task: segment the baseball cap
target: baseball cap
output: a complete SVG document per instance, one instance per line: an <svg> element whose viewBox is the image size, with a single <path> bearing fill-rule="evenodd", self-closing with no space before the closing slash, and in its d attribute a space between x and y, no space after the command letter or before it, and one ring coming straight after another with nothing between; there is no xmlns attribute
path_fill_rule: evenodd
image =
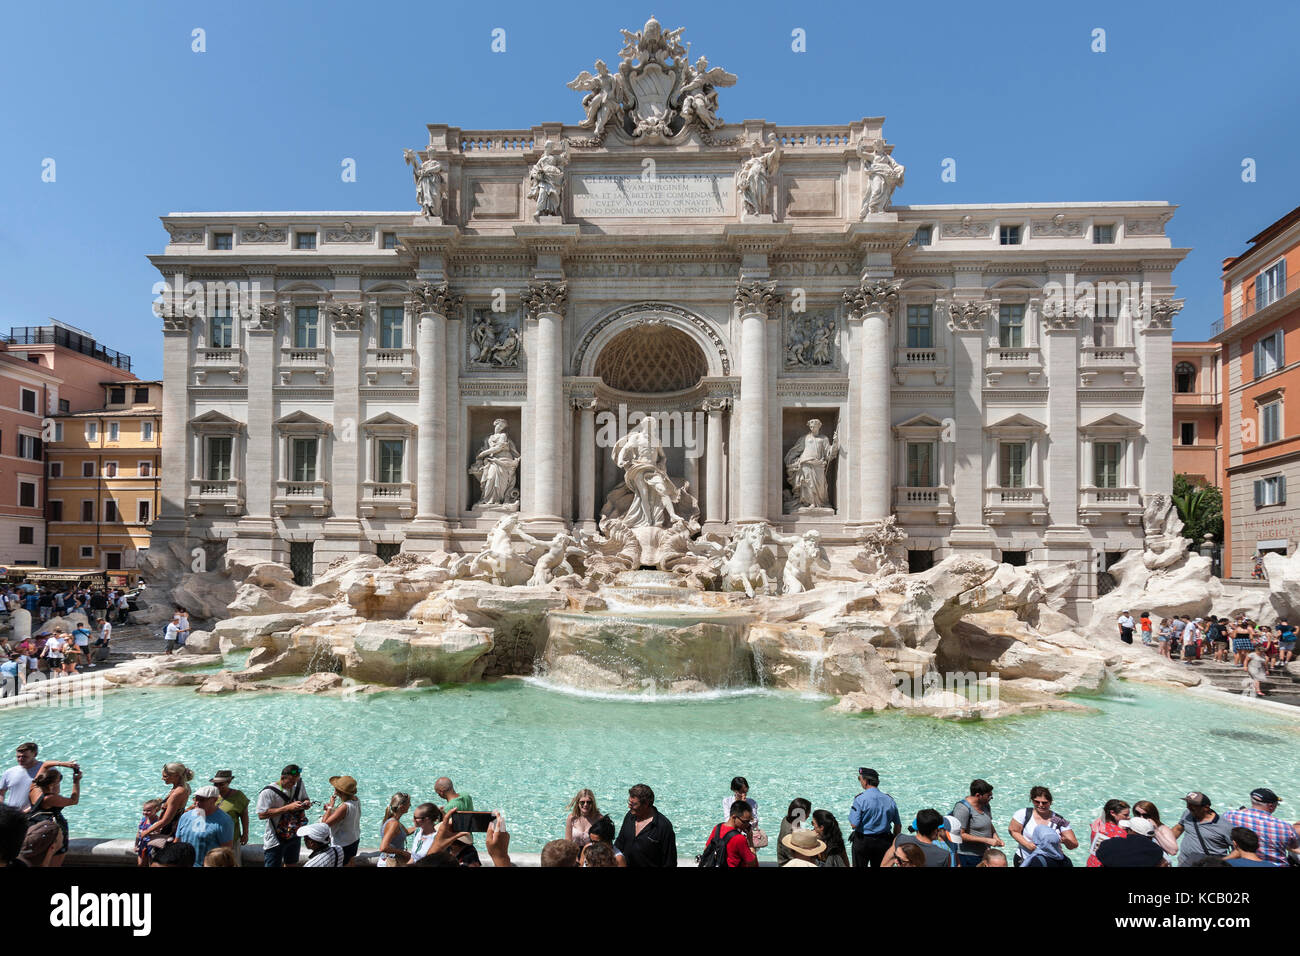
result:
<svg viewBox="0 0 1300 956"><path fill-rule="evenodd" d="M329 825L320 822L300 826L296 832L296 836L309 838L316 842L327 844L332 843L332 835Z"/></svg>
<svg viewBox="0 0 1300 956"><path fill-rule="evenodd" d="M1209 797L1200 792L1193 791L1188 793L1184 798L1186 803L1190 806L1211 806L1211 801Z"/></svg>
<svg viewBox="0 0 1300 956"><path fill-rule="evenodd" d="M1265 788L1257 788L1251 792L1250 797L1252 801L1263 803L1281 803L1280 799L1271 789Z"/></svg>
<svg viewBox="0 0 1300 956"><path fill-rule="evenodd" d="M197 789L194 793L195 799L216 798L220 798L220 791L214 786L208 784Z"/></svg>

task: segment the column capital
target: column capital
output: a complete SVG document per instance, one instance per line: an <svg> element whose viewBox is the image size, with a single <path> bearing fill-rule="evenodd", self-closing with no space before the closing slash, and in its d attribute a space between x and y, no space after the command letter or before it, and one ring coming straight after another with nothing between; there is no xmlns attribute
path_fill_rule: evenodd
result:
<svg viewBox="0 0 1300 956"><path fill-rule="evenodd" d="M326 313L330 317L334 332L359 332L364 316L364 309L360 303L339 303L331 302L326 307Z"/></svg>
<svg viewBox="0 0 1300 956"><path fill-rule="evenodd" d="M1178 299L1163 298L1151 303L1143 300L1138 309L1138 314L1143 320L1139 327L1139 334L1158 332L1172 331L1174 316L1183 309L1184 300Z"/></svg>
<svg viewBox="0 0 1300 956"><path fill-rule="evenodd" d="M733 403L730 397L717 396L704 399L701 404L701 409L706 412L723 412L727 411L731 408Z"/></svg>
<svg viewBox="0 0 1300 956"><path fill-rule="evenodd" d="M530 318L535 320L542 314L548 313L564 317L567 307L567 282L540 281L531 283L522 297Z"/></svg>
<svg viewBox="0 0 1300 956"><path fill-rule="evenodd" d="M993 301L948 302L949 319L948 326L949 331L955 334L986 334L995 305Z"/></svg>
<svg viewBox="0 0 1300 956"><path fill-rule="evenodd" d="M459 310L463 301L462 296L451 293L448 282L444 281L437 283L424 281L412 283L410 287L410 302L419 314L431 313L446 316Z"/></svg>
<svg viewBox="0 0 1300 956"><path fill-rule="evenodd" d="M900 285L898 281L886 279L863 280L859 287L844 290L843 297L851 319L860 319L868 313L883 313L892 320L896 311Z"/></svg>
<svg viewBox="0 0 1300 956"><path fill-rule="evenodd" d="M776 281L751 281L738 283L733 302L740 310L741 315L761 314L765 317L771 317L780 304L782 298L776 291Z"/></svg>
<svg viewBox="0 0 1300 956"><path fill-rule="evenodd" d="M1049 296L1044 299L1040 310L1043 330L1046 334L1061 333L1075 334L1079 331L1080 319L1085 313L1075 309L1073 304L1057 296Z"/></svg>

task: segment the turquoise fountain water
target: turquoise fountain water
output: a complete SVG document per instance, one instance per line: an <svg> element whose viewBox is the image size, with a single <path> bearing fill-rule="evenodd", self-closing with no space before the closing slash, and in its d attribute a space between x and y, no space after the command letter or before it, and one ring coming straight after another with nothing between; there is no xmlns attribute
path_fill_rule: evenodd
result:
<svg viewBox="0 0 1300 956"><path fill-rule="evenodd" d="M774 834L788 800L800 795L835 813L845 828L858 766L876 767L909 822L916 810L931 805L947 813L977 775L995 784L995 816L1003 838L1010 813L1026 805L1030 785L1048 784L1060 811L1084 834L1107 798L1152 799L1170 822L1188 789L1207 791L1219 808L1237 807L1254 786L1269 785L1292 805L1300 796L1300 772L1294 763L1300 723L1173 691L1123 683L1103 698L1083 698L1097 713L1049 713L985 722L959 723L893 714L853 717L830 712L828 699L757 690L678 697L586 695L549 688L536 681L507 680L498 683L340 698L271 693L205 698L186 688L128 689L105 694L99 717L74 708L28 708L0 712L0 734L8 751L26 739L38 740L44 757L79 760L85 771L83 802L67 812L73 836L122 837L133 836L143 800L165 793L159 771L166 760L181 760L196 771L196 786L221 767L235 770L237 786L253 797L289 761L303 765L309 795L320 801L328 796L327 777L347 773L359 780L365 845L375 845L383 807L393 791L408 791L417 801L433 798L433 781L444 773L482 809L503 809L514 849L533 852L562 833L566 804L581 786L594 789L602 809L621 821L628 785L646 781L677 828L680 854L694 857L717 818L732 775L745 775L760 806L760 824Z"/></svg>

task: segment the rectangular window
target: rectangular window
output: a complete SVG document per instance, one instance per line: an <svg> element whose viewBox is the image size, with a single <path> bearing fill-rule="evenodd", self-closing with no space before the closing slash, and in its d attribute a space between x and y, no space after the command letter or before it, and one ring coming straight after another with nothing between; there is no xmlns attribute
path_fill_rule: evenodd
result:
<svg viewBox="0 0 1300 956"><path fill-rule="evenodd" d="M20 507L32 508L37 506L37 487L35 483L20 481L19 488L18 503Z"/></svg>
<svg viewBox="0 0 1300 956"><path fill-rule="evenodd" d="M153 473L152 462L148 461L138 462L138 475L141 477L152 477Z"/></svg>
<svg viewBox="0 0 1300 956"><path fill-rule="evenodd" d="M93 559L94 555L94 550L93 546L88 546L84 545L80 547L80 557L83 559Z"/></svg>
<svg viewBox="0 0 1300 956"><path fill-rule="evenodd" d="M126 391L125 387L119 386L110 387L109 400L109 404L125 404L126 398Z"/></svg>
<svg viewBox="0 0 1300 956"><path fill-rule="evenodd" d="M294 347L301 349L314 349L318 347L318 337L319 321L318 308L314 306L300 306L295 309L294 340Z"/></svg>
<svg viewBox="0 0 1300 956"><path fill-rule="evenodd" d="M923 488L934 487L934 444L930 442L908 442L906 448L907 486Z"/></svg>
<svg viewBox="0 0 1300 956"><path fill-rule="evenodd" d="M122 565L122 556L120 552L105 552L105 566L107 570L120 570Z"/></svg>
<svg viewBox="0 0 1300 956"><path fill-rule="evenodd" d="M1278 475L1254 481L1254 498L1256 507L1284 504L1286 500L1285 476Z"/></svg>
<svg viewBox="0 0 1300 956"><path fill-rule="evenodd" d="M1022 567L1027 564L1028 552L1023 550L1003 550L1001 553L1001 561L1009 566L1018 567Z"/></svg>
<svg viewBox="0 0 1300 956"><path fill-rule="evenodd" d="M999 306L999 345L1004 348L1021 348L1024 344L1024 320L1025 306L1021 304L1009 304Z"/></svg>
<svg viewBox="0 0 1300 956"><path fill-rule="evenodd" d="M999 448L999 486L1005 488L1024 488L1026 483L1025 466L1027 458L1027 445L1022 442L1001 442Z"/></svg>
<svg viewBox="0 0 1300 956"><path fill-rule="evenodd" d="M118 509L115 501L111 499L104 501L103 511L105 523L114 523L118 521Z"/></svg>
<svg viewBox="0 0 1300 956"><path fill-rule="evenodd" d="M1277 263L1257 276L1255 284L1256 296L1256 309L1263 309L1284 296L1286 292L1285 260Z"/></svg>
<svg viewBox="0 0 1300 956"><path fill-rule="evenodd" d="M211 481L229 481L231 477L231 457L233 442L232 436L214 436L207 439L207 463L206 480Z"/></svg>
<svg viewBox="0 0 1300 956"><path fill-rule="evenodd" d="M118 462L114 461L110 461L104 463L104 477L109 478L114 478L118 476Z"/></svg>
<svg viewBox="0 0 1300 956"><path fill-rule="evenodd" d="M1254 359L1254 377L1258 378L1276 371L1285 364L1284 355L1284 343L1283 330L1279 329L1267 336L1263 337L1256 342L1253 349Z"/></svg>
<svg viewBox="0 0 1300 956"><path fill-rule="evenodd" d="M33 390L23 388L21 391L21 410L26 413L37 414L37 393Z"/></svg>
<svg viewBox="0 0 1300 956"><path fill-rule="evenodd" d="M928 246L932 244L933 230L932 226L926 225L917 228L912 241L915 246Z"/></svg>
<svg viewBox="0 0 1300 956"><path fill-rule="evenodd" d="M145 421L141 423L141 441L153 441L153 422L149 421Z"/></svg>
<svg viewBox="0 0 1300 956"><path fill-rule="evenodd" d="M907 310L907 348L929 348L933 346L933 307L929 305L908 305Z"/></svg>
<svg viewBox="0 0 1300 956"><path fill-rule="evenodd" d="M18 543L30 545L34 543L34 528L30 526L20 526L18 529Z"/></svg>
<svg viewBox="0 0 1300 956"><path fill-rule="evenodd" d="M83 500L81 512L81 521L85 523L94 523L95 519L95 502L92 500Z"/></svg>
<svg viewBox="0 0 1300 956"><path fill-rule="evenodd" d="M1193 422L1182 422L1180 425L1180 444L1186 446L1195 445L1196 441L1196 424Z"/></svg>
<svg viewBox="0 0 1300 956"><path fill-rule="evenodd" d="M1282 435L1281 420L1282 402L1276 401L1260 407L1259 413L1260 423L1260 441L1264 444L1281 440Z"/></svg>
<svg viewBox="0 0 1300 956"><path fill-rule="evenodd" d="M91 461L84 461L82 464L82 477L95 477L95 462Z"/></svg>
<svg viewBox="0 0 1300 956"><path fill-rule="evenodd" d="M295 235L295 248L302 250L313 250L317 248L316 242L318 237L315 232L297 232Z"/></svg>
<svg viewBox="0 0 1300 956"><path fill-rule="evenodd" d="M393 250L398 248L398 240L396 232L384 232L382 235L382 248L388 250Z"/></svg>
<svg viewBox="0 0 1300 956"><path fill-rule="evenodd" d="M64 439L63 422L55 422L53 429L53 441L60 444Z"/></svg>
<svg viewBox="0 0 1300 956"><path fill-rule="evenodd" d="M1018 245L1021 241L1021 227L1018 225L1005 225L1000 227L999 234L999 243L1002 245Z"/></svg>
<svg viewBox="0 0 1300 956"><path fill-rule="evenodd" d="M295 584L302 586L311 585L314 575L314 542L310 541L302 542L295 541L290 543L290 566Z"/></svg>
<svg viewBox="0 0 1300 956"><path fill-rule="evenodd" d="M58 399L58 409L60 414L66 414L70 413L70 401L65 399Z"/></svg>
<svg viewBox="0 0 1300 956"><path fill-rule="evenodd" d="M142 524L148 524L151 518L151 501L145 499L137 500L137 523Z"/></svg>
<svg viewBox="0 0 1300 956"><path fill-rule="evenodd" d="M400 307L382 307L380 311L380 348L387 349L401 349L404 345L404 309Z"/></svg>
<svg viewBox="0 0 1300 956"><path fill-rule="evenodd" d="M85 423L85 440L88 442L97 442L99 436L98 423L93 421Z"/></svg>
<svg viewBox="0 0 1300 956"><path fill-rule="evenodd" d="M25 459L39 461L42 455L41 441L38 437L21 434L18 437L18 456Z"/></svg>
<svg viewBox="0 0 1300 956"><path fill-rule="evenodd" d="M1096 224L1093 230L1093 244L1113 244L1115 240L1114 224Z"/></svg>
<svg viewBox="0 0 1300 956"><path fill-rule="evenodd" d="M314 438L294 438L291 445L291 480L297 482L316 482L316 464L318 440Z"/></svg>
<svg viewBox="0 0 1300 956"><path fill-rule="evenodd" d="M231 250L233 247L233 233L215 233L213 236L213 249L218 250Z"/></svg>
<svg viewBox="0 0 1300 956"><path fill-rule="evenodd" d="M62 478L62 462L50 462L48 473L50 478Z"/></svg>
<svg viewBox="0 0 1300 956"><path fill-rule="evenodd" d="M404 447L404 441L399 440L379 440L378 445L378 471L377 480L381 483L387 483L394 484L402 482Z"/></svg>
<svg viewBox="0 0 1300 956"><path fill-rule="evenodd" d="M109 422L108 440L111 442L116 442L120 441L120 422Z"/></svg>
<svg viewBox="0 0 1300 956"><path fill-rule="evenodd" d="M1093 346L1100 348L1113 348L1117 346L1118 314L1122 304L1117 296L1099 293L1097 297L1096 312L1092 320L1092 326Z"/></svg>
<svg viewBox="0 0 1300 956"><path fill-rule="evenodd" d="M60 500L53 500L48 503L49 520L53 522L61 522L63 519L63 502Z"/></svg>
<svg viewBox="0 0 1300 956"><path fill-rule="evenodd" d="M142 387L136 387L134 390L134 398L133 400L135 404L149 404L149 390L147 386Z"/></svg>
<svg viewBox="0 0 1300 956"><path fill-rule="evenodd" d="M1111 489L1119 487L1121 444L1117 442L1096 442L1094 446L1094 487Z"/></svg>
<svg viewBox="0 0 1300 956"><path fill-rule="evenodd" d="M51 546L48 550L48 557L47 566L53 568L58 568L61 563L61 550L59 546Z"/></svg>
<svg viewBox="0 0 1300 956"><path fill-rule="evenodd" d="M231 348L233 344L233 318L230 306L214 308L213 314L209 320L209 339L208 344L210 348ZM137 403L147 402L147 389L137 389ZM145 395L143 399L139 397L139 391L144 391Z"/></svg>

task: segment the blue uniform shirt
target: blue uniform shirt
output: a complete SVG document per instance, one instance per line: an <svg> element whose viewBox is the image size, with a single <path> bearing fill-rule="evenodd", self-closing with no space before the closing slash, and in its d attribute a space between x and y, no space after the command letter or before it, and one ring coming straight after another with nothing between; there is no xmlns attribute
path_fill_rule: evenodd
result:
<svg viewBox="0 0 1300 956"><path fill-rule="evenodd" d="M901 821L895 801L887 793L873 787L864 790L855 797L848 819L853 830L861 834L870 835L892 834L892 826L901 827Z"/></svg>

